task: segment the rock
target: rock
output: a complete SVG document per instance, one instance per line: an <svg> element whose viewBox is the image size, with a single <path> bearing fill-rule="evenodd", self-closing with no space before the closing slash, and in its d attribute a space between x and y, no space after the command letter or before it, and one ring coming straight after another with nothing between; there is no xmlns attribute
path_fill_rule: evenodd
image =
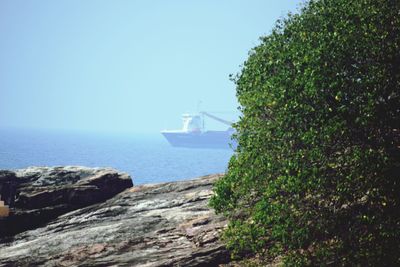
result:
<svg viewBox="0 0 400 267"><path fill-rule="evenodd" d="M17 183L18 185L18 180L16 177L15 173L10 171L4 170L0 170L0 200L2 200L7 204L11 206L13 206L15 198Z"/></svg>
<svg viewBox="0 0 400 267"><path fill-rule="evenodd" d="M11 209L11 214L7 218L3 218L0 222L0 237L11 236L17 233L40 226L62 214L90 205L104 201L114 196L125 189L133 186L132 181L128 174L120 173L115 170L108 168L95 168L75 167L70 166L66 167L32 167L15 171L0 171L0 192L1 198Z"/></svg>
<svg viewBox="0 0 400 267"><path fill-rule="evenodd" d="M7 243L0 244L0 266L34 266L38 265L49 266L145 266L149 267L174 266L216 266L229 261L229 254L219 239L220 232L226 225L226 221L223 217L215 215L212 209L208 208L208 201L212 193L212 184L220 175L212 175L193 180L133 187L104 202L67 213L50 222L43 227L16 235L13 240Z"/></svg>

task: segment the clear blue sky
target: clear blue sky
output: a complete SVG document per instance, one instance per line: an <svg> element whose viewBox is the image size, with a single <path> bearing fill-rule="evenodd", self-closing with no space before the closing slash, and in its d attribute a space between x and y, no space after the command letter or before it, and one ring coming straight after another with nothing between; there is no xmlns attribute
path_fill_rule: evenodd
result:
<svg viewBox="0 0 400 267"><path fill-rule="evenodd" d="M180 128L180 115L185 112L195 112L198 101L202 101L202 110L237 112L237 103L235 95L235 86L229 79L228 75L237 73L247 57L248 51L259 43L258 37L269 34L276 20L290 11L296 11L301 0L191 0L107 0L40 0L34 1L0 0L0 127L13 127L83 131L116 132L158 132L164 128Z"/></svg>

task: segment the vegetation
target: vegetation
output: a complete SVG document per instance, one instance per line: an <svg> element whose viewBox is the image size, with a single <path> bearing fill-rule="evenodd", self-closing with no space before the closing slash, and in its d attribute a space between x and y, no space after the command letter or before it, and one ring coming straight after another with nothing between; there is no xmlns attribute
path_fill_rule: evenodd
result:
<svg viewBox="0 0 400 267"><path fill-rule="evenodd" d="M277 24L270 35L262 38L260 45L251 50L242 70L235 78L242 117L236 125L238 145L237 152L231 159L227 173L215 186L211 204L217 211L228 216L230 223L224 234L224 238L234 257L255 253L267 259L281 255L286 266L400 266L400 36L400 0L320 0L307 2L298 14L290 14Z"/></svg>

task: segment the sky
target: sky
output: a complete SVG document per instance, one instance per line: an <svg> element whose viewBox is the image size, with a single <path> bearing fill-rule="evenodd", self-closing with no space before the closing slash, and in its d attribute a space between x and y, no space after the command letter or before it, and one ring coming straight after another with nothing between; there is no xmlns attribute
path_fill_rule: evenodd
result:
<svg viewBox="0 0 400 267"><path fill-rule="evenodd" d="M204 110L226 119L236 119L238 115L235 84L229 80L229 75L238 73L251 48L259 44L259 37L270 33L277 19L297 10L302 0L102 0L38 0L34 1L10 0L0 0L0 128L46 129L124 133L157 133L161 130L180 128L182 113ZM210 128L226 127L208 119L205 124Z"/></svg>

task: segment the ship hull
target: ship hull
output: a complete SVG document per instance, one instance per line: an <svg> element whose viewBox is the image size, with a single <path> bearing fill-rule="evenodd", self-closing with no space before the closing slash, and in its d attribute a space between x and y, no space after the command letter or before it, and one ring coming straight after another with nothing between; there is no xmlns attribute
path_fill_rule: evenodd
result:
<svg viewBox="0 0 400 267"><path fill-rule="evenodd" d="M233 131L207 131L205 132L162 132L163 135L172 146L177 147L200 148L213 148L228 149L236 146L231 138Z"/></svg>

